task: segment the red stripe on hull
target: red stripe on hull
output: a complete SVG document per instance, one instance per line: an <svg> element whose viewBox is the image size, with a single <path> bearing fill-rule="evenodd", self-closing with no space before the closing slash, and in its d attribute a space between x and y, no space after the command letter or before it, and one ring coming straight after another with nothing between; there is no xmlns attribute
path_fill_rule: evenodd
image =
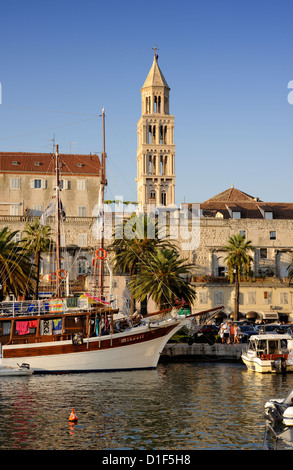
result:
<svg viewBox="0 0 293 470"><path fill-rule="evenodd" d="M3 359L14 358L31 357L68 354L80 352L87 352L110 349L120 347L126 347L131 344L146 342L166 335L179 324L177 323L171 326L152 329L139 333L117 337L108 337L96 338L95 341L87 341L82 344L75 345L72 343L63 345L58 343L58 341L52 342L52 345L43 345L30 347L29 345L19 348L21 347L13 348L12 344L8 348L10 349L3 348Z"/></svg>

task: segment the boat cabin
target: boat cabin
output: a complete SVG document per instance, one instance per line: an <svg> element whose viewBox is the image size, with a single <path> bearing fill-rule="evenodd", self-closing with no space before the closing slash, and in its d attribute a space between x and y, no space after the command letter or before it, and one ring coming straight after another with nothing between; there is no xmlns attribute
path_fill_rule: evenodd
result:
<svg viewBox="0 0 293 470"><path fill-rule="evenodd" d="M249 341L248 348L248 352L254 354L254 355L263 359L275 359L286 356L292 351L293 345L293 340L291 336L286 334L265 334L261 335L257 335L251 336Z"/></svg>
<svg viewBox="0 0 293 470"><path fill-rule="evenodd" d="M114 329L113 314L119 312L108 307L88 304L78 305L75 307L68 307L66 299L54 299L49 301L11 302L2 302L0 309L0 346L11 344L24 344L66 340L71 339L74 344L80 344L83 338L88 337L99 336L113 333Z"/></svg>

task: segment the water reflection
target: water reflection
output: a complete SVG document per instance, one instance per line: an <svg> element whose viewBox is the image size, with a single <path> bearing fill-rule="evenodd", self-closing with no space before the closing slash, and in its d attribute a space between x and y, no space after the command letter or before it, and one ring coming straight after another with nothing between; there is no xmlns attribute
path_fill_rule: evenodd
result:
<svg viewBox="0 0 293 470"><path fill-rule="evenodd" d="M262 449L265 428L264 404L269 398L285 396L293 385L293 374L281 375L261 375L248 372L243 364L201 363L159 365L156 371L148 371L20 377L2 378L0 384L0 449L81 449L176 449L180 450L205 449ZM78 422L72 426L68 420L72 407L78 416Z"/></svg>

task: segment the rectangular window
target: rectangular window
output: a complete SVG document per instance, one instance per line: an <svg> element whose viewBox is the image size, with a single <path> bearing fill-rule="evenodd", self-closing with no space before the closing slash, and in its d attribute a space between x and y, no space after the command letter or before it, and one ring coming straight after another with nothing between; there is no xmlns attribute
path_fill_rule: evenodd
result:
<svg viewBox="0 0 293 470"><path fill-rule="evenodd" d="M264 216L265 219L273 219L273 212L269 211L265 211Z"/></svg>
<svg viewBox="0 0 293 470"><path fill-rule="evenodd" d="M280 303L284 305L284 304L288 304L288 292L280 292Z"/></svg>
<svg viewBox="0 0 293 470"><path fill-rule="evenodd" d="M232 211L232 218L235 219L240 219L241 217L241 212L239 211Z"/></svg>
<svg viewBox="0 0 293 470"><path fill-rule="evenodd" d="M30 185L31 189L46 189L47 185L47 181L44 179L31 179L30 181Z"/></svg>
<svg viewBox="0 0 293 470"><path fill-rule="evenodd" d="M214 303L219 305L223 305L224 301L224 293L221 291L216 291L214 294Z"/></svg>
<svg viewBox="0 0 293 470"><path fill-rule="evenodd" d="M68 180L63 180L62 178L61 183L61 189L65 190L69 190L71 187L71 182Z"/></svg>
<svg viewBox="0 0 293 470"><path fill-rule="evenodd" d="M260 258L263 259L267 259L267 248L261 248L260 251Z"/></svg>
<svg viewBox="0 0 293 470"><path fill-rule="evenodd" d="M77 180L77 189L80 190L84 190L84 192L87 188L86 187L86 180L84 179L79 179L81 180Z"/></svg>
<svg viewBox="0 0 293 470"><path fill-rule="evenodd" d="M274 231L270 231L270 240L276 240L276 232Z"/></svg>
<svg viewBox="0 0 293 470"><path fill-rule="evenodd" d="M199 304L207 304L208 297L207 296L207 292L199 292Z"/></svg>
<svg viewBox="0 0 293 470"><path fill-rule="evenodd" d="M246 231L244 230L240 230L239 233L242 237L246 238Z"/></svg>
<svg viewBox="0 0 293 470"><path fill-rule="evenodd" d="M19 215L19 205L17 204L10 204L10 215L17 216Z"/></svg>
<svg viewBox="0 0 293 470"><path fill-rule="evenodd" d="M20 241L21 239L21 232L17 232L13 238L13 240L15 243Z"/></svg>
<svg viewBox="0 0 293 470"><path fill-rule="evenodd" d="M79 233L78 236L78 246L81 247L87 247L87 233Z"/></svg>
<svg viewBox="0 0 293 470"><path fill-rule="evenodd" d="M248 292L247 295L247 303L250 304L256 304L256 292L252 291L254 292Z"/></svg>
<svg viewBox="0 0 293 470"><path fill-rule="evenodd" d="M20 178L18 177L14 177L10 178L10 189L20 189Z"/></svg>
<svg viewBox="0 0 293 470"><path fill-rule="evenodd" d="M264 291L264 304L271 304L272 302L272 292L270 291Z"/></svg>
<svg viewBox="0 0 293 470"><path fill-rule="evenodd" d="M78 206L78 217L86 217L86 206Z"/></svg>

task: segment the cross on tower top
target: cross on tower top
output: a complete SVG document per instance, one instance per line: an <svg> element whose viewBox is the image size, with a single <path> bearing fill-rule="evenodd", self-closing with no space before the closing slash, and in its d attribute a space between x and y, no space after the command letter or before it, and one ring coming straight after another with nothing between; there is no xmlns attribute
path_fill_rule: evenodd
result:
<svg viewBox="0 0 293 470"><path fill-rule="evenodd" d="M152 49L153 51L154 49L155 57L156 61L158 59L158 55L156 51L160 49L158 47L157 49L156 43Z"/></svg>

